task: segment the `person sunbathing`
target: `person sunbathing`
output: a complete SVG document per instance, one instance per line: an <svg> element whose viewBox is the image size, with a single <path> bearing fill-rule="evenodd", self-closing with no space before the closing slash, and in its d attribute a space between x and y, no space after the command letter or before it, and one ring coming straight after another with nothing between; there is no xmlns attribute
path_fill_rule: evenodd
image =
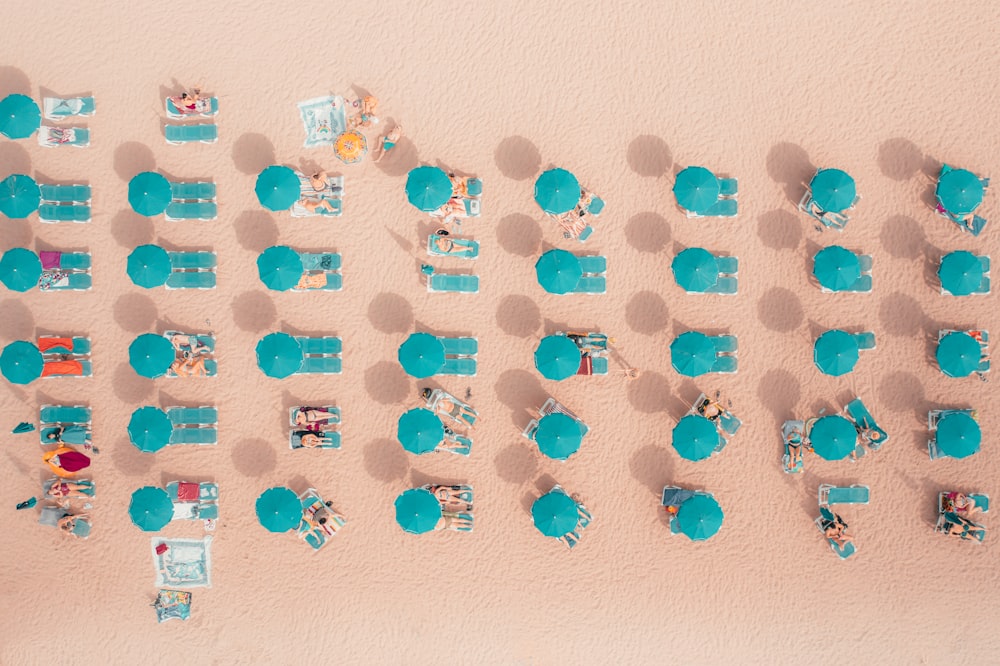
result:
<svg viewBox="0 0 1000 666"><path fill-rule="evenodd" d="M947 512L953 512L961 516L968 516L981 510L974 500L963 493L955 492L950 492L945 494L942 504L942 508Z"/></svg>
<svg viewBox="0 0 1000 666"><path fill-rule="evenodd" d="M453 196L443 205L429 214L433 217L442 217L444 223L449 223L454 221L455 219L468 217L464 201L461 196Z"/></svg>
<svg viewBox="0 0 1000 666"><path fill-rule="evenodd" d="M65 534L73 534L78 520L85 522L89 520L88 514L68 515L68 514L59 519L56 526Z"/></svg>
<svg viewBox="0 0 1000 666"><path fill-rule="evenodd" d="M436 402L433 409L439 416L446 416L457 422L463 423L471 428L478 416L478 413L468 405L459 401L453 396L444 391L440 391ZM434 392L429 388L423 388L420 395L426 400L430 401Z"/></svg>
<svg viewBox="0 0 1000 666"><path fill-rule="evenodd" d="M333 441L320 432L303 430L292 433L298 437L299 446L295 448L322 448L325 446L332 445Z"/></svg>
<svg viewBox="0 0 1000 666"><path fill-rule="evenodd" d="M201 356L187 356L189 357L175 359L170 366L170 370L176 376L180 377L203 376L207 376L208 372L205 363L205 359Z"/></svg>
<svg viewBox="0 0 1000 666"><path fill-rule="evenodd" d="M789 432L785 440L788 452L788 461L787 465L788 469L796 469L802 462L802 449L803 439L802 434L798 430Z"/></svg>
<svg viewBox="0 0 1000 666"><path fill-rule="evenodd" d="M424 487L435 496L444 508L449 505L460 505L464 507L462 510L467 511L471 510L472 506L471 497L471 491L467 489L463 490L461 485L429 485Z"/></svg>
<svg viewBox="0 0 1000 666"><path fill-rule="evenodd" d="M300 290L309 290L322 289L327 285L328 281L327 275L324 271L317 273L303 273L293 289Z"/></svg>
<svg viewBox="0 0 1000 666"><path fill-rule="evenodd" d="M973 538L982 541L985 536L985 529L981 526L953 512L945 512L944 517L945 523L943 532L947 535L958 537L964 539Z"/></svg>
<svg viewBox="0 0 1000 666"><path fill-rule="evenodd" d="M580 349L585 355L597 355L602 352L607 352L609 345L614 343L614 338L608 338L606 335L598 333L580 333L570 332L566 334Z"/></svg>
<svg viewBox="0 0 1000 666"><path fill-rule="evenodd" d="M706 397L699 405L696 411L706 418L713 421L718 421L723 415L726 410L719 402L713 401Z"/></svg>
<svg viewBox="0 0 1000 666"><path fill-rule="evenodd" d="M372 158L372 162L378 162L389 152L393 149L400 139L402 134L402 125L396 124L393 128L379 139L379 143Z"/></svg>
<svg viewBox="0 0 1000 666"><path fill-rule="evenodd" d="M190 92L184 91L178 96L172 96L170 99L176 109L183 114L201 112L204 105L204 101L201 96L201 91L199 86L195 86Z"/></svg>
<svg viewBox="0 0 1000 666"><path fill-rule="evenodd" d="M854 539L844 533L848 526L839 514L834 514L834 521L824 521L824 533L827 538L835 542L838 547L842 548Z"/></svg>
<svg viewBox="0 0 1000 666"><path fill-rule="evenodd" d="M369 129L372 125L377 124L379 120L376 115L378 104L378 99L371 95L365 95L360 102L360 112L349 119L350 126L354 128Z"/></svg>
<svg viewBox="0 0 1000 666"><path fill-rule="evenodd" d="M93 497L94 491L93 483L89 481L84 481L76 482L53 479L51 484L47 491L47 495L53 498L89 498Z"/></svg>
<svg viewBox="0 0 1000 666"><path fill-rule="evenodd" d="M78 425L69 425L52 428L45 436L46 444L63 444L86 445L89 439L90 432L86 427Z"/></svg>
<svg viewBox="0 0 1000 666"><path fill-rule="evenodd" d="M43 460L50 468L54 473L61 477L69 477L81 470L90 466L90 458L84 454L69 447L62 446L54 451L46 452L43 456Z"/></svg>
<svg viewBox="0 0 1000 666"><path fill-rule="evenodd" d="M448 529L466 531L472 530L473 526L473 521L471 517L462 514L442 512L442 516L434 528L436 530L443 530Z"/></svg>
<svg viewBox="0 0 1000 666"><path fill-rule="evenodd" d="M303 426L303 430L314 431L320 431L332 421L334 423L339 423L339 417L335 414L323 408L317 408L304 406L296 408L294 415L294 421L295 425Z"/></svg>
<svg viewBox="0 0 1000 666"><path fill-rule="evenodd" d="M200 340L199 336L183 334L172 334L169 339L173 347L185 357L211 353L211 348Z"/></svg>

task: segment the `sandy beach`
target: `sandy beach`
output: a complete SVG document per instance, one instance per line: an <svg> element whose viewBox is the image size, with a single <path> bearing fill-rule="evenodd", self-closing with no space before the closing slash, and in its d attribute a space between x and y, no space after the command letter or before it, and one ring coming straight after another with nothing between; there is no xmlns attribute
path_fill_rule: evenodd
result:
<svg viewBox="0 0 1000 666"><path fill-rule="evenodd" d="M50 148L0 137L0 179L20 172L44 182L88 182L94 190L91 224L53 224L0 218L0 247L91 252L94 288L86 293L0 292L0 346L42 335L90 335L94 377L43 379L22 387L0 380L4 481L0 486L0 665L24 666L62 659L94 664L566 664L843 664L983 664L997 660L1000 605L996 510L981 517L989 532L981 545L934 533L939 491L956 490L1000 496L995 379L948 378L933 359L939 329L983 329L1000 336L996 293L958 298L939 294L937 262L954 249L1000 259L996 186L976 212L992 222L975 238L933 212L934 186L943 162L1000 179L999 6L989 3L721 3L399 3L280 7L183 0L154 7L113 0L94 6L8 6L0 49L0 95L96 97L89 149ZM156 624L150 537L132 524L125 508L134 489L176 480L217 482L220 512L212 544L212 588L195 590L190 621ZM93 534L79 542L37 524L38 510L13 511L49 477L36 434L9 434L47 403L93 408ZM419 273L435 221L406 202L406 172L423 163L483 180L482 215L462 226L482 246L476 262L437 261L445 269L472 268L482 284L476 295L428 293ZM306 148L296 102L351 92L379 97L379 128L400 122L404 138L383 161L341 165L328 147ZM783 474L780 430L784 420L837 412L859 395L892 439L857 463L808 457L804 474ZM408 454L396 440L396 422L428 385L466 396L481 414L470 456ZM318 489L349 521L321 552L258 525L253 503L262 491L277 485ZM273 163L345 176L344 214L338 218L294 218L262 209L253 191L258 172ZM215 333L219 376L214 378L144 380L128 364L128 346L138 334L167 330ZM219 410L219 445L142 453L130 444L125 425L138 406L215 405ZM128 181L146 170L218 184L218 220L173 222L139 216L128 206ZM427 483L468 483L475 488L475 531L407 535L394 521L393 500L404 490ZM125 276L128 253L143 243L218 253L218 287L210 291L141 289ZM343 338L343 374L271 380L256 367L254 345L272 331ZM274 244L343 255L344 289L336 293L271 292L257 279L256 256ZM608 203L586 244L566 239L533 201L533 181L549 166L565 167ZM536 372L531 357L542 335L574 329L602 331L616 339L609 376L549 381ZM671 445L671 430L699 394L718 390L744 425L721 454L699 463L682 460ZM471 378L412 379L397 362L397 347L414 331L479 338L478 374ZM739 215L733 219L687 219L670 192L677 172L691 164L739 179ZM608 257L607 293L555 296L538 286L533 265L541 252L555 247ZM818 167L840 167L856 179L860 199L844 232L821 231L795 206ZM165 143L163 98L199 83L220 102L218 143L176 146ZM520 433L549 395L571 408L591 428L580 451L564 463L545 458ZM687 295L670 275L672 257L689 246L740 257L737 296ZM686 330L739 336L739 372L684 378L671 368L669 344ZM671 535L659 495L666 484L710 491L726 513L721 532L706 542ZM580 496L595 518L572 551L533 528L530 504L555 483ZM868 485L871 504L843 508L859 553L841 562L814 525L818 484ZM981 452L968 459L928 460L927 412L975 407L984 436ZM834 243L873 257L873 292L822 294L811 275L815 252ZM289 450L288 407L336 403L344 413L340 451ZM875 332L877 344L850 375L827 377L813 365L813 340L828 328ZM173 521L162 536L201 538L198 522Z"/></svg>

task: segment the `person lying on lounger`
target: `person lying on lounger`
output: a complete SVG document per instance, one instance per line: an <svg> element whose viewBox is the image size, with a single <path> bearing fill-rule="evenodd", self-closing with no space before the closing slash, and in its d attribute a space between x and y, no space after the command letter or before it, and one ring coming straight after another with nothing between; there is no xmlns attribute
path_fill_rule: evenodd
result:
<svg viewBox="0 0 1000 666"><path fill-rule="evenodd" d="M300 431L295 431L293 434L298 437L299 446L295 448L321 448L326 445L330 445L333 443L331 439L320 432L304 430Z"/></svg>
<svg viewBox="0 0 1000 666"><path fill-rule="evenodd" d="M433 529L438 530L452 529L455 530L471 530L473 527L473 521L467 516L460 514L443 512L441 518Z"/></svg>
<svg viewBox="0 0 1000 666"><path fill-rule="evenodd" d="M848 526L839 514L834 513L834 521L824 521L823 525L824 533L827 538L833 540L841 549L848 543L852 541L852 538L844 533Z"/></svg>
<svg viewBox="0 0 1000 666"><path fill-rule="evenodd" d="M200 86L196 85L190 92L184 91L178 96L172 96L170 99L176 109L183 114L188 114L201 113L205 108L206 101L201 96Z"/></svg>
<svg viewBox="0 0 1000 666"><path fill-rule="evenodd" d="M53 498L89 498L93 497L94 489L93 483L89 481L84 481L76 482L57 479L53 479L47 491L47 495Z"/></svg>
<svg viewBox="0 0 1000 666"><path fill-rule="evenodd" d="M328 429L325 427L332 423L339 423L339 416L322 408L304 406L296 408L294 419L295 425L302 426L302 430L317 432Z"/></svg>
<svg viewBox="0 0 1000 666"><path fill-rule="evenodd" d="M89 438L89 432L86 427L78 425L70 425L66 426L52 428L45 436L47 444L63 444L86 445Z"/></svg>
<svg viewBox="0 0 1000 666"><path fill-rule="evenodd" d="M332 501L325 501L323 508L318 509L313 513L306 511L303 516L304 520L315 530L335 532L345 524L346 520L344 516L333 510L332 505Z"/></svg>
<svg viewBox="0 0 1000 666"><path fill-rule="evenodd" d="M202 376L207 376L208 372L205 363L205 359L200 356L187 356L189 357L176 359L170 366L170 371L179 377Z"/></svg>
<svg viewBox="0 0 1000 666"><path fill-rule="evenodd" d="M89 520L89 516L86 514L71 515L67 514L58 520L57 525L62 533L76 536L74 532L78 520L85 522Z"/></svg>
<svg viewBox="0 0 1000 666"><path fill-rule="evenodd" d="M945 512L953 512L963 517L981 511L981 507L977 506L975 501L963 493L955 492L949 492L944 495L942 503L942 507Z"/></svg>
<svg viewBox="0 0 1000 666"><path fill-rule="evenodd" d="M789 459L787 465L788 469L795 469L798 465L802 463L802 450L803 440L802 433L796 431L792 431L788 433L785 441L787 446Z"/></svg>
<svg viewBox="0 0 1000 666"><path fill-rule="evenodd" d="M706 398L697 406L697 412L706 418L713 421L718 421L723 415L726 410L719 402Z"/></svg>
<svg viewBox="0 0 1000 666"><path fill-rule="evenodd" d="M473 424L478 417L478 413L469 406L459 401L453 396L441 390L440 396L435 404L434 411L440 416L446 416L456 421L466 424L471 428ZM426 400L430 400L433 392L430 388L423 388L420 395Z"/></svg>
<svg viewBox="0 0 1000 666"><path fill-rule="evenodd" d="M444 204L439 208L429 213L433 217L439 217L443 218L443 223L447 224L452 222L459 218L466 218L468 215L465 204L461 196L453 196Z"/></svg>
<svg viewBox="0 0 1000 666"><path fill-rule="evenodd" d="M583 354L594 356L608 351L608 346L614 343L614 338L608 338L606 335L598 333L582 333L568 332L566 335L578 346Z"/></svg>
<svg viewBox="0 0 1000 666"><path fill-rule="evenodd" d="M982 541L985 535L985 529L979 525L953 512L946 512L944 515L945 522L943 532L948 535L966 539L972 538Z"/></svg>
<svg viewBox="0 0 1000 666"><path fill-rule="evenodd" d="M209 346L201 342L198 336L182 334L173 334L170 338L171 343L175 349L181 356L186 357L212 353Z"/></svg>
<svg viewBox="0 0 1000 666"><path fill-rule="evenodd" d="M471 507L469 490L462 490L462 486L450 485L430 485L425 488L434 495L442 505L458 505L462 506L464 511L468 511Z"/></svg>

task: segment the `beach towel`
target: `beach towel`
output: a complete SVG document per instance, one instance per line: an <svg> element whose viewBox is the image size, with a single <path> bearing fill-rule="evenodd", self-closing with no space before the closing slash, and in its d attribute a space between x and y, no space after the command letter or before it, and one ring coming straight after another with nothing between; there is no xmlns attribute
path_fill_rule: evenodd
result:
<svg viewBox="0 0 1000 666"><path fill-rule="evenodd" d="M158 624L172 619L188 620L190 614L190 608L192 596L191 592L175 590L160 589L156 599L152 605L156 611Z"/></svg>
<svg viewBox="0 0 1000 666"><path fill-rule="evenodd" d="M72 360L61 360L59 361L46 361L43 366L42 377L57 376L83 376L83 366L80 361Z"/></svg>
<svg viewBox="0 0 1000 666"><path fill-rule="evenodd" d="M31 423L27 422L21 422L16 425L12 431L13 434L21 434L31 432L35 430L35 426Z"/></svg>
<svg viewBox="0 0 1000 666"><path fill-rule="evenodd" d="M168 586L185 588L198 587L211 587L210 574L211 564L210 549L212 537L208 535L202 539L164 539L156 536L151 539L151 549L156 577L154 584L158 587ZM160 544L168 546L161 554L157 552Z"/></svg>
<svg viewBox="0 0 1000 666"><path fill-rule="evenodd" d="M332 145L338 135L346 129L346 118L344 110L344 99L340 96L328 96L299 102L298 106L306 135L304 147L312 147L324 145Z"/></svg>
<svg viewBox="0 0 1000 666"><path fill-rule="evenodd" d="M60 268L61 257L62 251L40 251L38 255L40 259L43 270L48 270Z"/></svg>
<svg viewBox="0 0 1000 666"><path fill-rule="evenodd" d="M67 352L73 348L73 341L71 337L62 337L46 336L37 338L37 345L39 349L43 354L53 349L60 351L64 350Z"/></svg>

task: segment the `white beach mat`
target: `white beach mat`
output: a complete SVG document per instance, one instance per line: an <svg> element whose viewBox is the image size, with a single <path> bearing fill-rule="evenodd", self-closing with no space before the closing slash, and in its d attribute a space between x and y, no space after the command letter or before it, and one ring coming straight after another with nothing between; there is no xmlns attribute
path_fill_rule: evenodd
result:
<svg viewBox="0 0 1000 666"><path fill-rule="evenodd" d="M336 137L346 129L346 118L343 98L339 95L312 99L297 103L306 135L304 147L313 147L323 145L333 145Z"/></svg>

